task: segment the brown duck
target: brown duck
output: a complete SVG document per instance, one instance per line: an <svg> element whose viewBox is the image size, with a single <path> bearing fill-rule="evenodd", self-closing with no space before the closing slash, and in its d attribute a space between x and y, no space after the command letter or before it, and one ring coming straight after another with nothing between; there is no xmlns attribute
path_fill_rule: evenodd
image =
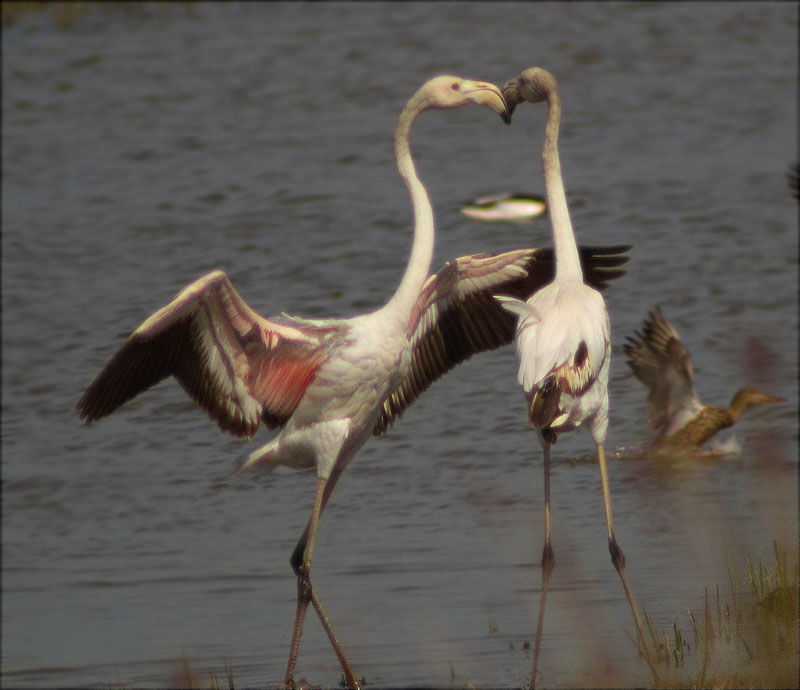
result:
<svg viewBox="0 0 800 690"><path fill-rule="evenodd" d="M746 409L759 404L785 402L783 398L768 396L755 387L743 387L734 396L730 406L726 408L701 402L694 389L691 356L681 343L677 333L659 309L649 313L641 331L629 336L624 346L628 364L638 379L648 386L648 415L650 424L659 432L651 449L695 449L713 437L719 430L732 426Z"/></svg>

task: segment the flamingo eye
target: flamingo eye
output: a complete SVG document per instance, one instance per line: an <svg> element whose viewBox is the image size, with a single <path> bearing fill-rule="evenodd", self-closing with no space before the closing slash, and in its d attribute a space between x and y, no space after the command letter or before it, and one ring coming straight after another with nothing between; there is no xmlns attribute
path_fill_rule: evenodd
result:
<svg viewBox="0 0 800 690"><path fill-rule="evenodd" d="M451 89L455 91L459 90L460 85L459 84L458 82L453 82L451 85Z"/></svg>

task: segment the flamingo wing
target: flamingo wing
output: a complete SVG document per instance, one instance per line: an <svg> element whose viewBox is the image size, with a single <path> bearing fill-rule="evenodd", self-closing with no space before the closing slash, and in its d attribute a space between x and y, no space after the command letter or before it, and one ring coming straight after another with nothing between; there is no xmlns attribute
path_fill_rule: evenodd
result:
<svg viewBox="0 0 800 690"><path fill-rule="evenodd" d="M261 420L270 428L282 425L291 415L320 365L329 357L324 338L338 327L332 323L317 326L311 321L282 322L265 319L252 310L236 290L224 272L214 271L200 278L185 288L168 304L151 316L138 327L101 371L83 395L77 405L78 414L89 423L108 415L141 392L170 375L174 376L186 391L224 430L240 436L253 436Z"/></svg>
<svg viewBox="0 0 800 690"><path fill-rule="evenodd" d="M552 280L554 275L554 260L552 249L521 249L497 254L478 254L464 256L446 264L439 272L431 276L423 287L409 323L408 335L411 342L412 358L410 371L385 401L373 433L379 437L435 381L461 362L480 352L498 348L511 342L514 336L516 317L503 308L494 296L499 294L525 299ZM632 248L628 245L606 247L581 247L579 251L587 282L599 289L605 288L610 281L625 274L620 266L630 259L624 254Z"/></svg>
<svg viewBox="0 0 800 690"><path fill-rule="evenodd" d="M641 332L636 332L634 336L628 336L624 348L628 364L638 379L648 386L648 415L651 427L665 431L680 413L693 414L702 406L693 386L693 372L691 356L681 343L677 333L659 308L648 313Z"/></svg>

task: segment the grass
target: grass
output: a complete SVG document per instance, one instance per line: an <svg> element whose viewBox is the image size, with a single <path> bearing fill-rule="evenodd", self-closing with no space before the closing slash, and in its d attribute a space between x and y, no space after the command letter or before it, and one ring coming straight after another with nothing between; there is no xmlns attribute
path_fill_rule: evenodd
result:
<svg viewBox="0 0 800 690"><path fill-rule="evenodd" d="M774 566L766 568L760 555L756 561L747 558L747 582L735 582L729 569L729 601L723 602L718 584L712 594L706 586L701 613L688 612L690 627L685 633L676 620L668 634L657 635L649 614L645 613L652 641L662 673L661 686L684 688L796 688L800 685L798 662L798 614L800 585L797 551L788 552L773 541Z"/></svg>
<svg viewBox="0 0 800 690"><path fill-rule="evenodd" d="M211 690L221 690L225 685L220 684L219 678L215 672L210 670L202 674L194 671L185 655L182 655L180 673L173 679L174 685L195 690L208 688ZM232 667L225 661L224 669L228 690L234 690L234 676Z"/></svg>

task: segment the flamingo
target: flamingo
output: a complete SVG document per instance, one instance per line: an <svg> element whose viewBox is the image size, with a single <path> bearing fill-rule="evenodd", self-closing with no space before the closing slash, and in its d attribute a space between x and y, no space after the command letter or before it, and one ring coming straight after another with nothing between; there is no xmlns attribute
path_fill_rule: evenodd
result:
<svg viewBox="0 0 800 690"><path fill-rule="evenodd" d="M561 172L558 146L561 106L555 77L544 69L532 66L504 85L503 95L512 113L518 103L525 101L532 103L547 101L548 111L542 155L546 196L552 226L556 267L554 279L524 301L513 297L497 297L503 306L518 317L515 339L519 363L518 378L528 401L528 416L543 448L544 464L545 533L542 557L542 587L530 688L535 686L548 584L555 563L551 540L550 479L550 448L556 441L559 433L572 431L582 426L587 428L595 444L601 479L609 548L612 561L620 577L654 677L656 670L646 644L639 615L626 574L624 555L614 536L610 494L604 445L607 431L609 402L607 388L610 363L610 327L608 313L601 294L585 282L567 203Z"/></svg>
<svg viewBox="0 0 800 690"><path fill-rule="evenodd" d="M426 190L417 176L410 151L409 136L412 123L424 110L458 108L472 103L488 106L507 121L510 114L497 86L451 76L438 76L425 83L408 102L399 117L395 133L396 165L411 197L415 222L410 259L399 286L387 304L374 312L343 319L306 319L284 314L267 320L247 305L223 270L212 271L186 287L170 302L143 321L94 379L77 404L78 415L88 424L106 416L149 387L171 375L224 431L251 438L261 424L280 431L271 441L249 455L239 472L260 462L269 467L316 468L317 480L312 514L289 560L298 582L297 607L284 684L293 688L294 676L304 618L310 602L316 610L350 688L359 684L311 582L311 562L318 521L333 489L345 467L371 433L379 437L427 387L456 365L474 354L512 342L514 320L491 297L496 292L525 297L552 278L553 256L550 249L520 249L498 254L477 254L460 257L429 278L434 239L434 218ZM580 248L589 278L600 288L624 272L616 267L626 262L628 246Z"/></svg>
<svg viewBox="0 0 800 690"><path fill-rule="evenodd" d="M694 388L691 356L681 343L677 333L659 307L649 313L641 331L627 338L624 348L628 364L638 379L648 386L648 416L651 426L658 431L650 450L671 452L697 449L721 430L735 424L744 411L759 404L787 402L784 398L769 396L753 386L741 388L734 396L729 409L701 402Z"/></svg>

